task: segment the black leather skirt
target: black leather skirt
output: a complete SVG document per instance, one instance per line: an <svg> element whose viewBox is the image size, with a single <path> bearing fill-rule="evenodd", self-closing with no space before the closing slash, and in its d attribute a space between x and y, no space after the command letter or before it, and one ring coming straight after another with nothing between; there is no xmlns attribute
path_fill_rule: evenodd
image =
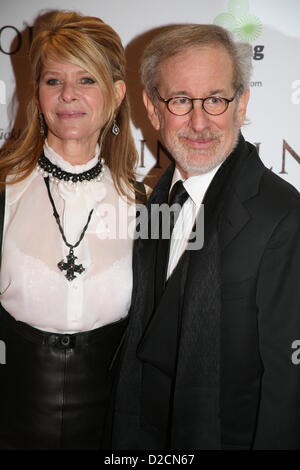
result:
<svg viewBox="0 0 300 470"><path fill-rule="evenodd" d="M17 321L4 310L0 304L0 337L3 353L5 344L5 359L0 366L0 449L98 449L103 447L106 420L115 376L118 368L116 359L126 325L127 319L87 332L71 334L59 334L40 331L22 322Z"/></svg>

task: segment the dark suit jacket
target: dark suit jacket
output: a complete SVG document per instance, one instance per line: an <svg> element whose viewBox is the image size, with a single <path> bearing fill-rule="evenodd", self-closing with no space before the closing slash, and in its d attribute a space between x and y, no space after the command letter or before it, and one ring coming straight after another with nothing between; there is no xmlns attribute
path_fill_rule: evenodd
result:
<svg viewBox="0 0 300 470"><path fill-rule="evenodd" d="M216 411L220 425L220 449L300 449L300 365L292 363L293 342L300 339L300 201L298 192L290 185L267 169L260 160L255 147L241 139L238 148L239 169L229 189L218 228L220 250L221 312L218 336L219 350L219 397ZM169 405L164 397L165 378L170 379L166 364L171 333L165 320L158 321L153 313L155 276L154 263L157 246L157 240L137 240L134 252L134 291L127 336L123 352L121 373L117 390L112 435L112 447L116 449L163 449L165 445L165 429L167 417L163 410ZM186 386L178 387L176 398L178 405L177 415L172 421L172 449L185 449L210 448L210 444L204 444L214 404L210 403L210 392L204 381L200 388L188 382L194 363L201 359L205 370L205 349L197 334L197 326L190 329L189 336L181 339L185 355ZM176 268L184 272L183 296L184 294L183 316L196 318L200 300L201 280L197 275L201 267L199 250L184 253ZM165 201L172 179L173 167L163 175L152 194L149 205ZM144 394L152 395L151 408ZM197 438L204 435L200 445ZM206 330L203 322L200 328ZM166 319L170 313L166 311Z"/></svg>

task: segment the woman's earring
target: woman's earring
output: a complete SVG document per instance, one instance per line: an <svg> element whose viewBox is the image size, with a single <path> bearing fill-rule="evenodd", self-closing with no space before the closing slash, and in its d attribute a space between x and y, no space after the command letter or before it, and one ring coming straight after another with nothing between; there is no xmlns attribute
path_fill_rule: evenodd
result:
<svg viewBox="0 0 300 470"><path fill-rule="evenodd" d="M120 129L116 122L116 119L114 119L112 128L111 130L114 135L117 136L120 134Z"/></svg>
<svg viewBox="0 0 300 470"><path fill-rule="evenodd" d="M42 113L39 113L40 128L39 131L40 135L45 135L45 129L43 115Z"/></svg>

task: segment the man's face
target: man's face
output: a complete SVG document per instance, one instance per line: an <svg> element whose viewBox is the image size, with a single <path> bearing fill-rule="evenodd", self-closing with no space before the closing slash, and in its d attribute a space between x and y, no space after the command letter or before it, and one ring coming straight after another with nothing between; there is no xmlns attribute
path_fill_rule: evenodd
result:
<svg viewBox="0 0 300 470"><path fill-rule="evenodd" d="M153 103L144 91L144 102L148 111L148 115L155 129L160 131L164 144L175 159L176 165L186 177L208 172L222 162L231 152L236 144L240 128L244 120L249 93L247 90L241 97L230 103L227 110L223 114L216 116L209 115L203 110L201 101L194 101L194 110L183 116L178 116L171 113L164 102L158 101ZM232 86L233 78L233 66L229 55L224 47L214 45L202 47L191 47L169 58L161 64L158 90L161 98L170 98L176 96L183 96L191 98L205 98L209 96L218 96L230 99L235 95L236 91Z"/></svg>

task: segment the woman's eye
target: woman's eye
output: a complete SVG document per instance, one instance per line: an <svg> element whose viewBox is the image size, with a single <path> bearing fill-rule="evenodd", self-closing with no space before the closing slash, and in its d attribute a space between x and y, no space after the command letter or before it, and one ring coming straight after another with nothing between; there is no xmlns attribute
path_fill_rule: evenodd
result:
<svg viewBox="0 0 300 470"><path fill-rule="evenodd" d="M51 86L58 85L60 83L58 79L52 78L47 80L46 79L46 84Z"/></svg>
<svg viewBox="0 0 300 470"><path fill-rule="evenodd" d="M95 80L93 78L89 77L83 77L81 80L81 84L94 84L95 82Z"/></svg>

